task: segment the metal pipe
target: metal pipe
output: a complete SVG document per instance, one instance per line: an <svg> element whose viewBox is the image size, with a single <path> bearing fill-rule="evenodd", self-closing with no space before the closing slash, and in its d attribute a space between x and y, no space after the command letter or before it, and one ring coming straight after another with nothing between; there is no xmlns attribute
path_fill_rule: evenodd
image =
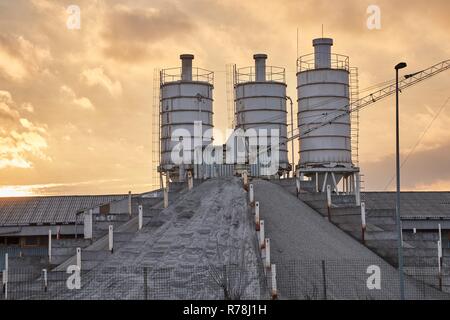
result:
<svg viewBox="0 0 450 320"><path fill-rule="evenodd" d="M271 239L267 238L265 240L265 265L267 269L270 269L271 266L270 261L270 240Z"/></svg>
<svg viewBox="0 0 450 320"><path fill-rule="evenodd" d="M141 230L143 226L143 207L144 206L140 205L138 207L138 211L139 217L138 215L139 222L138 229Z"/></svg>
<svg viewBox="0 0 450 320"><path fill-rule="evenodd" d="M112 254L114 249L113 247L114 245L113 234L113 225L109 225L108 232L108 236L109 250Z"/></svg>
<svg viewBox="0 0 450 320"><path fill-rule="evenodd" d="M273 264L271 266L271 272L272 280L271 278L272 290L272 300L276 300L278 297L277 289L276 274L276 266L277 265Z"/></svg>
<svg viewBox="0 0 450 320"><path fill-rule="evenodd" d="M396 218L398 238L398 255L399 269L400 291L400 299L405 300L404 289L403 258L402 237L401 223L400 216L400 164L399 131L399 69L406 67L406 63L400 63L395 66L396 74L396 175L397 181L396 196Z"/></svg>
<svg viewBox="0 0 450 320"><path fill-rule="evenodd" d="M364 202L361 202L361 214L362 232L362 243L365 244L365 240L366 222L365 204Z"/></svg>
<svg viewBox="0 0 450 320"><path fill-rule="evenodd" d="M259 205L259 201L256 201L255 204L255 219L256 231L259 231L260 229L260 218Z"/></svg>
<svg viewBox="0 0 450 320"><path fill-rule="evenodd" d="M287 98L290 102L290 108L291 126L291 132L293 135L294 131L293 114L293 103L292 99L288 96L286 96L286 100ZM295 169L294 160L294 139L291 140L292 164L292 174L293 178L295 176L295 172L294 167Z"/></svg>
<svg viewBox="0 0 450 320"><path fill-rule="evenodd" d="M266 63L267 55L265 54L254 54L253 59L254 57L255 63L255 81L264 82L266 81Z"/></svg>
<svg viewBox="0 0 450 320"><path fill-rule="evenodd" d="M326 186L327 198L327 206L328 220L331 221L331 207L332 203L331 196L331 186L329 185Z"/></svg>
<svg viewBox="0 0 450 320"><path fill-rule="evenodd" d="M264 220L260 220L260 224L259 237L259 242L261 250L263 248L264 248L265 231L264 228Z"/></svg>
<svg viewBox="0 0 450 320"><path fill-rule="evenodd" d="M44 269L42 270L43 272L44 288L44 292L47 292L48 285L47 270L48 269Z"/></svg>
<svg viewBox="0 0 450 320"><path fill-rule="evenodd" d="M131 191L129 191L128 194L128 213L130 217L132 214L132 210L131 206L132 200Z"/></svg>
<svg viewBox="0 0 450 320"><path fill-rule="evenodd" d="M182 62L181 73L181 80L186 81L192 81L192 60L194 59L194 55L190 54L183 54L179 56Z"/></svg>
<svg viewBox="0 0 450 320"><path fill-rule="evenodd" d="M77 248L76 249L76 264L79 270L80 272L81 270L81 265L82 267L81 260L81 248L79 247Z"/></svg>
<svg viewBox="0 0 450 320"><path fill-rule="evenodd" d="M48 236L48 253L49 263L51 263L52 259L52 233L51 229L49 229Z"/></svg>

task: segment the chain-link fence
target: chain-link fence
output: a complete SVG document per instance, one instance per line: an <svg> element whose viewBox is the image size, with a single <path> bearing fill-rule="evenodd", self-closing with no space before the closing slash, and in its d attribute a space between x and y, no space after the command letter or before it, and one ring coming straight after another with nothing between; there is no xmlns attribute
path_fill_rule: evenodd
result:
<svg viewBox="0 0 450 320"><path fill-rule="evenodd" d="M369 261L339 260L292 260L276 263L276 274L273 278L272 270L253 266L240 267L236 265L214 266L195 266L154 268L150 266L101 268L88 271L82 269L79 274L74 265L70 270L64 272L48 271L32 269L10 269L2 274L3 289L0 295L0 299L36 299L40 300L55 299L72 300L119 299L124 300L169 299L184 300L188 299L199 300L205 299L258 300L270 299L276 288L278 299L322 300L351 299L373 300L378 299L399 299L399 272L388 264L378 265ZM450 275L440 271L430 265L418 265L405 269L405 295L407 299L450 299ZM271 280L275 278L276 284Z"/></svg>

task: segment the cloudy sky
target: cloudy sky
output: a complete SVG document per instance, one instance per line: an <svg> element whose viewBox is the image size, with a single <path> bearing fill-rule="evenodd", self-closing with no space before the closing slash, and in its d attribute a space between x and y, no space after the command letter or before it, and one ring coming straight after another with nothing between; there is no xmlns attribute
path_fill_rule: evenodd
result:
<svg viewBox="0 0 450 320"><path fill-rule="evenodd" d="M225 130L226 104L226 64L235 63L239 66L252 65L252 53L264 52L269 55L268 64L286 67L289 96L296 97L295 63L297 52L296 32L299 28L299 55L312 53L311 39L321 36L322 23L325 36L334 38L333 52L349 55L351 64L359 68L361 89L392 79L394 75L393 65L402 60L408 63L407 73L420 70L450 57L450 1L446 0L354 0L334 1L328 0L252 1L175 0L93 1L0 0L0 195L21 194L66 194L139 192L152 188L152 115L153 77L155 68L177 67L179 53L191 53L195 55L194 65L215 71L214 120L219 129ZM446 105L431 126L431 122L450 95L450 71L403 91L401 98L402 118L402 158L410 154L403 168L402 184L406 190L450 190L450 106ZM388 185L394 170L394 98L390 97L361 111L360 163L365 179L365 188L371 190L393 189L394 184ZM367 6L375 4L381 9L381 30L367 29ZM81 10L81 29L67 29L69 5L77 5Z"/></svg>

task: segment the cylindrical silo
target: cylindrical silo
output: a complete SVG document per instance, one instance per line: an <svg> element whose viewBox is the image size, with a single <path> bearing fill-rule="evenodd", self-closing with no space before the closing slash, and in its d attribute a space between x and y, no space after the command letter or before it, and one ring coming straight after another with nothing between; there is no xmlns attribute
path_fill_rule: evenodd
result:
<svg viewBox="0 0 450 320"><path fill-rule="evenodd" d="M282 171L289 170L289 165L287 153L287 121L285 72L284 68L270 66L266 66L267 54L254 54L255 66L236 69L235 80L236 128L240 128L246 131L249 129L255 129L259 134L261 129L267 130L268 142L270 144L270 135L272 129L278 130L279 136L279 169Z"/></svg>
<svg viewBox="0 0 450 320"><path fill-rule="evenodd" d="M194 56L190 54L184 54L180 56L182 66L178 68L163 69L161 72L161 83L160 87L161 103L161 165L160 167L162 171L178 171L179 165L175 163L172 157L172 151L175 145L179 144L181 140L173 141L173 135L182 131L177 129L182 129L189 134L181 139L189 139L187 144L191 146L183 151L190 154L190 163L183 163L181 172L191 168L194 163L194 147L200 143L203 147L212 142L207 139L201 138L210 135L206 135L206 131L213 128L213 110L212 106L213 102L213 72L206 70L192 67L192 61ZM195 130L193 124L198 121L201 121L201 131Z"/></svg>
<svg viewBox="0 0 450 320"><path fill-rule="evenodd" d="M352 167L350 129L350 117L348 113L349 103L349 78L348 57L340 55L332 55L330 50L334 40L327 38L313 39L314 57L308 55L299 58L297 78L298 106L298 123L300 135L300 166L317 167L325 166ZM340 114L344 114L339 119L308 133L308 130L326 122Z"/></svg>
<svg viewBox="0 0 450 320"><path fill-rule="evenodd" d="M358 203L360 189L359 168L353 166L351 154L351 123L349 111L349 60L347 56L331 53L332 39L328 38L313 39L314 53L300 57L297 61L298 126L299 128L300 158L297 173L301 176L305 176L314 181L316 192L326 192L328 184L334 192L338 193L340 184L342 192L355 194L356 203Z"/></svg>

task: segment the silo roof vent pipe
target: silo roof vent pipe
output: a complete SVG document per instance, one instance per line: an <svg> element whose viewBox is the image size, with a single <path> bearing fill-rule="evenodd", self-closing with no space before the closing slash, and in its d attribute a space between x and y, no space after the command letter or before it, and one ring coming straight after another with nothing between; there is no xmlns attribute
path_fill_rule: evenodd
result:
<svg viewBox="0 0 450 320"><path fill-rule="evenodd" d="M260 82L265 82L266 80L266 64L267 54L254 54L253 59L254 57L255 63L255 81Z"/></svg>
<svg viewBox="0 0 450 320"><path fill-rule="evenodd" d="M194 59L194 55L190 54L183 54L179 56L182 62L181 79L183 81L192 81L192 60Z"/></svg>
<svg viewBox="0 0 450 320"><path fill-rule="evenodd" d="M329 38L318 38L313 40L314 51L315 59L315 67L316 69L325 68L331 68L331 47L333 44L333 39Z"/></svg>

